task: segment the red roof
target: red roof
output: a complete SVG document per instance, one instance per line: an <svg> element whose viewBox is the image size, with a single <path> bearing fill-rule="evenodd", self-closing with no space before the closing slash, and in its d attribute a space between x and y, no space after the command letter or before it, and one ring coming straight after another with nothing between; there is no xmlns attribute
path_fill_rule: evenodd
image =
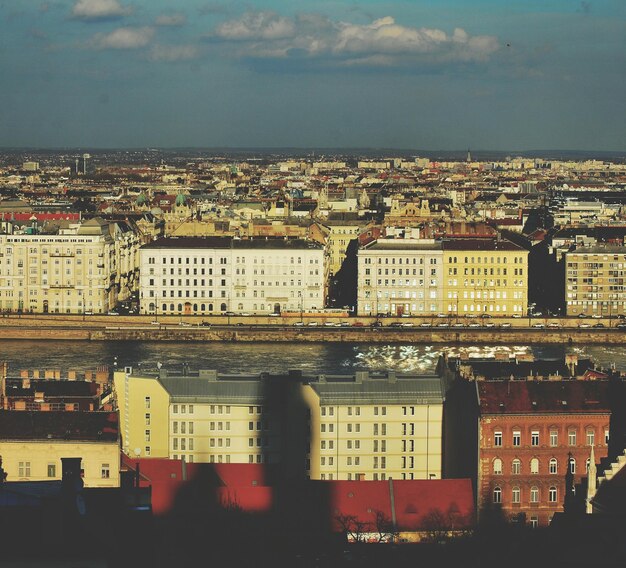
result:
<svg viewBox="0 0 626 568"><path fill-rule="evenodd" d="M533 414L548 413L552 414L589 413L610 413L608 381L596 380L572 380L544 381L507 380L503 381L477 381L481 414L515 414L526 413Z"/></svg>
<svg viewBox="0 0 626 568"><path fill-rule="evenodd" d="M433 511L439 511L447 518L453 517L456 527L470 527L473 521L474 511L472 486L469 479L453 479L449 480L381 481L311 481L302 486L303 495L300 504L313 510L323 496L328 496L328 511L323 513L331 520L336 531L342 528L336 517L353 516L366 524L372 522L377 511L382 512L385 518L392 520L392 508L390 487L392 482L397 527L399 531L414 531L423 528ZM133 470L140 462L140 486L152 486L152 508L155 515L166 514L172 509L178 494L188 482L205 482L214 488L217 501L225 508L235 507L250 513L269 513L274 505L274 488L269 484L272 470L262 464L185 464L179 460L144 458L136 460L123 455L123 463Z"/></svg>
<svg viewBox="0 0 626 568"><path fill-rule="evenodd" d="M72 213L68 212L58 213L42 213L34 212L22 213L4 212L0 214L2 216L2 220L7 221L13 220L15 221L26 222L30 221L34 216L37 221L68 220L72 220L74 221L80 219L80 213Z"/></svg>

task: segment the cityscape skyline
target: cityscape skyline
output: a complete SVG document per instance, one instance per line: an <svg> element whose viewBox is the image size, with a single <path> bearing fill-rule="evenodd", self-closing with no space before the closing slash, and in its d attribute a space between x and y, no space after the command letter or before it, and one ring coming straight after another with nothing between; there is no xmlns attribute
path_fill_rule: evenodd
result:
<svg viewBox="0 0 626 568"><path fill-rule="evenodd" d="M624 113L624 66L624 4L611 0L591 2L515 2L504 5L485 0L468 5L457 1L409 3L360 2L349 6L327 2L291 4L281 1L248 4L190 1L175 10L167 2L128 2L121 0L71 0L20 4L0 1L0 21L3 27L2 59L4 112L0 117L0 147L310 147L437 148L441 150L476 148L563 148L571 150L621 151L626 127L614 117Z"/></svg>

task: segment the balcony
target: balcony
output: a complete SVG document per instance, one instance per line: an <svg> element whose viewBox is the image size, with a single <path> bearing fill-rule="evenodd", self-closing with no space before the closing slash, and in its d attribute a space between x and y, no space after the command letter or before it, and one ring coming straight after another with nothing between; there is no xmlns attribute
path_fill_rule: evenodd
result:
<svg viewBox="0 0 626 568"><path fill-rule="evenodd" d="M70 252L51 252L49 257L55 257L59 258L64 257L70 258L68 257L74 257L76 253Z"/></svg>

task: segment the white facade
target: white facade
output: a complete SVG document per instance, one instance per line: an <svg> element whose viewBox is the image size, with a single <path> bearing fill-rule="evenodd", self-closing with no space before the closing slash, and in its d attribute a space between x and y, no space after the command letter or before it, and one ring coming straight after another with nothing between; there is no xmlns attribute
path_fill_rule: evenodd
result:
<svg viewBox="0 0 626 568"><path fill-rule="evenodd" d="M443 299L443 252L440 243L425 239L380 239L365 246L358 251L358 279L357 314L364 316L381 314L400 315L431 315L442 313Z"/></svg>
<svg viewBox="0 0 626 568"><path fill-rule="evenodd" d="M204 238L161 239L140 249L140 312L146 314L217 314L225 312L264 314L283 311L306 311L323 308L325 301L325 252L320 244L299 240L272 239L244 240L215 237Z"/></svg>

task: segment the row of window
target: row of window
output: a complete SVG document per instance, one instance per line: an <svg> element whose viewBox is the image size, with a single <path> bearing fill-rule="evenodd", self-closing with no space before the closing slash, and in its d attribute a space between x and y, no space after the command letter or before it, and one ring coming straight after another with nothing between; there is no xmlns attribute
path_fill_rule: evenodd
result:
<svg viewBox="0 0 626 568"><path fill-rule="evenodd" d="M511 473L514 475L518 475L522 474L522 461L516 458L511 461ZM499 458L494 458L492 466L494 475L502 475L503 471L503 461ZM553 457L549 459L548 466L548 472L555 475L559 473L558 459ZM529 470L531 474L539 474L540 464L540 460L537 458L532 458L529 463ZM570 471L572 474L576 474L576 460L570 457L568 459ZM586 471L588 471L590 461L588 457L586 464Z"/></svg>
<svg viewBox="0 0 626 568"><path fill-rule="evenodd" d="M513 430L511 437L511 446L521 446L522 442L522 430ZM554 429L549 431L549 445L556 448L559 444L559 431ZM570 428L567 433L568 446L577 446L577 429ZM540 446L540 430L531 430L530 435L530 446ZM503 431L494 431L493 436L493 443L494 447L503 447ZM586 432L586 445L591 446L595 444L595 430L587 427ZM605 444L608 444L609 438L609 430L605 428Z"/></svg>
<svg viewBox="0 0 626 568"><path fill-rule="evenodd" d="M30 461L18 461L18 478L30 478L32 469ZM48 478L57 478L57 464L53 463L48 463L46 467L47 475ZM101 478L106 479L110 478L111 469L109 463L102 463L100 469ZM84 471L81 464L81 477L84 477Z"/></svg>
<svg viewBox="0 0 626 568"><path fill-rule="evenodd" d="M321 416L334 416L335 407L329 406L321 406ZM387 414L387 408L383 407L373 406L373 413L375 416ZM360 407L354 407L354 411L355 415L360 415ZM352 407L348 407L348 415L351 415L352 411ZM406 408L408 407L403 407L403 411L406 415Z"/></svg>
<svg viewBox="0 0 626 568"><path fill-rule="evenodd" d="M516 486L511 489L511 503L522 503L522 491L520 487ZM539 503L540 499L540 490L537 486L533 486L530 488L529 501L531 503ZM556 486L551 486L548 491L548 503L558 503L558 490ZM493 491L493 503L499 504L502 503L502 487L496 486Z"/></svg>

